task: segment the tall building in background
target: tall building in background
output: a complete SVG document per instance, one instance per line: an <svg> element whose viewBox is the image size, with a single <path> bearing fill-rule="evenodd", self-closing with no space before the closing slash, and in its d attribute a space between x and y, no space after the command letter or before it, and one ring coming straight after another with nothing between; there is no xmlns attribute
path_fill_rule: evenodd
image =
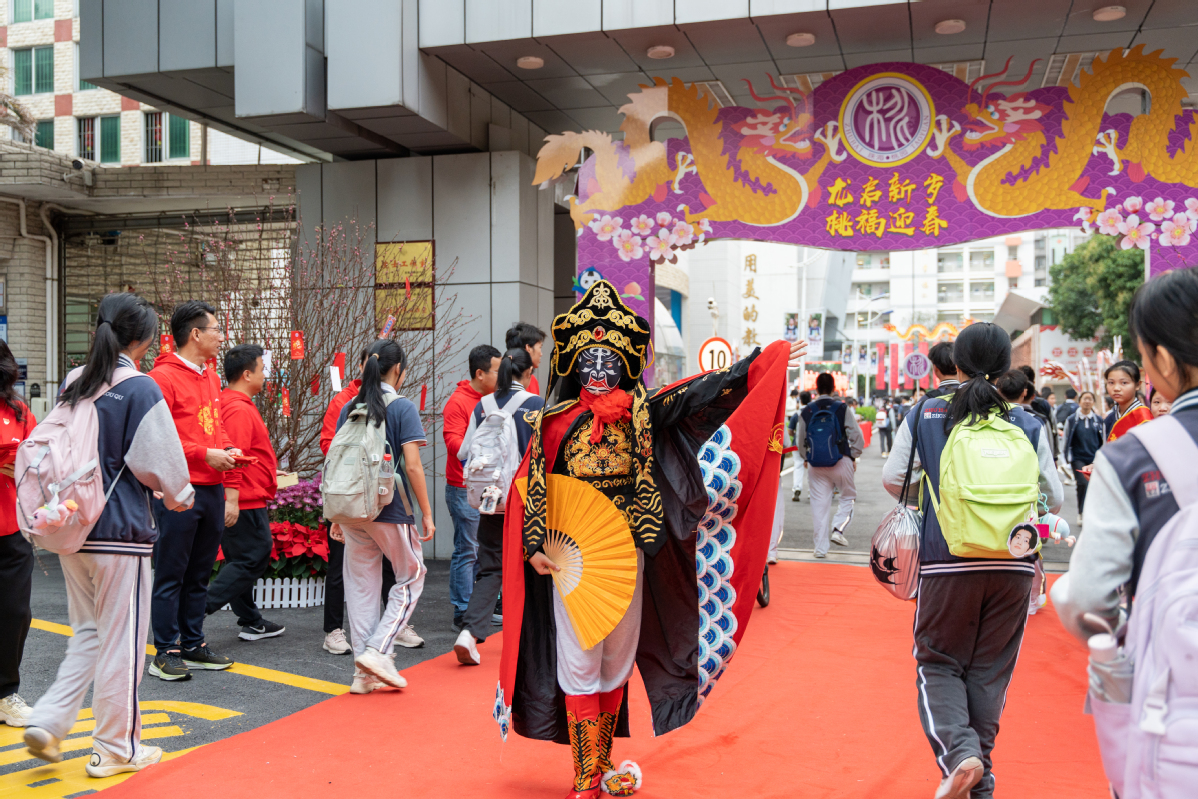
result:
<svg viewBox="0 0 1198 799"><path fill-rule="evenodd" d="M79 69L79 21L78 0L0 0L0 37L8 91L16 96L37 120L32 144L77 158L113 167L157 164L200 165L204 149L203 138L207 136L207 159L210 164L267 164L300 163L297 159L216 131L205 131L200 124L98 87L81 79ZM13 130L10 135L20 142L25 138Z"/></svg>

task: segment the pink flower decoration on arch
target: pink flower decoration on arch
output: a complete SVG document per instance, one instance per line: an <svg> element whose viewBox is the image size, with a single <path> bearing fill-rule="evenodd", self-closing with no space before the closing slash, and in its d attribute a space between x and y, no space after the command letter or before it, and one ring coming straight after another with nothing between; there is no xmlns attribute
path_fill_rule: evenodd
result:
<svg viewBox="0 0 1198 799"><path fill-rule="evenodd" d="M657 214L655 220L657 225L661 227L669 227L673 219L669 213L664 211Z"/></svg>
<svg viewBox="0 0 1198 799"><path fill-rule="evenodd" d="M1191 219L1198 219L1198 199L1192 198L1185 199L1185 208L1186 206L1185 214Z"/></svg>
<svg viewBox="0 0 1198 799"><path fill-rule="evenodd" d="M1135 247L1146 249L1150 246L1152 234L1156 231L1156 226L1150 222L1141 223L1137 215L1133 214L1123 222L1118 225L1118 230L1124 237L1120 243L1120 247L1125 250Z"/></svg>
<svg viewBox="0 0 1198 799"><path fill-rule="evenodd" d="M1183 214L1179 214L1172 220L1168 220L1162 223L1160 241L1163 246L1185 246L1189 244L1191 239L1191 231L1188 218ZM1179 224L1178 219L1183 221Z"/></svg>
<svg viewBox="0 0 1198 799"><path fill-rule="evenodd" d="M621 230L615 237L614 243L619 256L624 262L631 262L632 260L641 258L644 254L641 238L633 234L631 230Z"/></svg>
<svg viewBox="0 0 1198 799"><path fill-rule="evenodd" d="M1159 222L1172 216L1175 202L1158 197L1145 204L1144 209L1153 221Z"/></svg>
<svg viewBox="0 0 1198 799"><path fill-rule="evenodd" d="M1118 226L1124 221L1122 216L1116 209L1112 208L1099 213L1096 220L1099 227L1099 232L1105 235L1115 235L1120 233Z"/></svg>
<svg viewBox="0 0 1198 799"><path fill-rule="evenodd" d="M1143 201L1141 197L1128 197L1122 204L1125 211L1129 214L1137 214L1143 207Z"/></svg>
<svg viewBox="0 0 1198 799"><path fill-rule="evenodd" d="M647 244L649 257L654 263L662 263L671 257L672 253L672 243L668 237L649 236L645 243Z"/></svg>
<svg viewBox="0 0 1198 799"><path fill-rule="evenodd" d="M647 215L642 214L630 221L629 228L635 234L639 236L647 236L653 233L654 227L654 220Z"/></svg>
<svg viewBox="0 0 1198 799"><path fill-rule="evenodd" d="M671 233L679 246L684 246L692 243L695 234L695 230L694 226L680 219L675 225Z"/></svg>
<svg viewBox="0 0 1198 799"><path fill-rule="evenodd" d="M599 241L608 241L621 232L622 218L605 215L601 218L592 220L590 226Z"/></svg>

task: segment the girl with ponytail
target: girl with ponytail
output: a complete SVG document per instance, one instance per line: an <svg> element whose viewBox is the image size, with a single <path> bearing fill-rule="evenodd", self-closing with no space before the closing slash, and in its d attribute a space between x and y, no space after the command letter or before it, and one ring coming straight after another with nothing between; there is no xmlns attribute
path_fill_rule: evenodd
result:
<svg viewBox="0 0 1198 799"><path fill-rule="evenodd" d="M1037 417L1006 400L993 383L1001 379L1015 402L1027 394L1027 380L1020 372L1009 373L1012 347L1007 333L992 323L977 323L962 329L952 349L960 385L951 396L924 400L898 427L891 455L883 467L883 486L898 499L910 468L911 486L918 486L923 515L920 550L920 580L914 629L919 715L943 778L937 796L968 796L972 789L985 796L993 792L990 755L994 745L1005 698L1023 636L1037 567L1032 557L1005 552L987 557L962 557L952 553L938 517L938 510L948 518L970 517L959 512L965 500L940 491L942 456L956 427L986 426L978 435L994 434L993 446L986 440L974 454L995 460L968 461L975 468L1014 464L1011 447L1020 447L1024 435L1037 455L1039 489L1050 511L1057 512L1063 497L1047 432ZM973 514L986 514L987 506L980 501L968 505ZM953 529L954 537L964 537L964 531Z"/></svg>
<svg viewBox="0 0 1198 799"><path fill-rule="evenodd" d="M421 647L424 642L408 625L423 588L425 573L421 543L432 539L435 531L420 450L428 442L415 404L398 393L405 380L408 362L403 348L393 340L383 339L373 343L366 351L359 392L342 410L336 427L342 427L352 410L364 407L370 423L383 426L395 468L396 484L392 499L372 522L341 525L344 538L343 580L356 669L350 692L364 694L384 686L403 688L407 681L396 670L392 656L395 643L408 647ZM388 595L384 612L379 616L379 597L383 580L382 557L391 562L396 580ZM410 510L414 496L421 513L420 528Z"/></svg>
<svg viewBox="0 0 1198 799"><path fill-rule="evenodd" d="M196 499L185 456L171 412L156 381L145 375L131 376L105 392L118 367L135 370L154 340L159 317L146 301L127 292L104 296L97 312L95 337L85 365L70 372L54 414L93 412L79 401L92 398L98 431L98 470L108 501L78 552L59 555L74 634L55 681L31 711L23 738L30 754L52 763L61 760L60 743L69 733L90 686L95 717L93 752L84 767L89 776L100 778L140 770L161 760L161 749L142 744L137 690L145 671L144 654L128 643L146 641L151 614L151 559L160 529L151 515L151 494L159 493L167 510L187 512Z"/></svg>
<svg viewBox="0 0 1198 799"><path fill-rule="evenodd" d="M510 414L515 434L515 450L507 455L512 460L510 473L514 474L527 449L533 433L532 422L545 404L538 395L527 390L533 380L535 368L531 355L523 346L509 349L501 358L495 394L484 398L475 407L457 457L464 462L468 459L475 436L486 415L486 405L492 405L492 412L501 409ZM454 647L459 662L465 665L478 665L482 660L475 643L484 642L491 626L492 617L502 586L502 544L505 507L500 502L493 512L480 512L478 526L478 571L467 609L463 614L460 633Z"/></svg>

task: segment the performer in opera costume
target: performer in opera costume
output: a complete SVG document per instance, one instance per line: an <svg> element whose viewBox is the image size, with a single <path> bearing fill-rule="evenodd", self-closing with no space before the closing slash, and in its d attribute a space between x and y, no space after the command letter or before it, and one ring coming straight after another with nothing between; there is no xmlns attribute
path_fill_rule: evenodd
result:
<svg viewBox="0 0 1198 799"><path fill-rule="evenodd" d="M568 797L629 796L641 785L640 767L628 760L616 767L611 755L613 736L628 736L627 683L636 664L645 683L657 736L689 722L723 670L747 624L768 551L781 453L787 367L804 353L806 342L777 342L731 366L649 392L640 379L652 354L649 322L628 310L610 282L593 283L575 306L554 320L549 397L557 388L556 402L530 418L534 436L507 499L504 539L504 643L494 714L505 739L509 728L526 737L571 744L575 779ZM594 604L624 606L592 646L584 647L588 632L575 620L581 611L573 587L555 582L567 569L545 553L561 553L562 532L553 528L555 486L577 486L570 497L589 493L629 538L627 597L601 596Z"/></svg>

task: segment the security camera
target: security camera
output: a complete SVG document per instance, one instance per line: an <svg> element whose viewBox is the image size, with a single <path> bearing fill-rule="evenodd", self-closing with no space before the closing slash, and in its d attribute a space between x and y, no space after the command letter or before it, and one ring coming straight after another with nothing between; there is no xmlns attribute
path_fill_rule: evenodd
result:
<svg viewBox="0 0 1198 799"><path fill-rule="evenodd" d="M81 160L77 159L73 159L71 163L72 167L76 170L83 170L85 164Z"/></svg>
<svg viewBox="0 0 1198 799"><path fill-rule="evenodd" d="M717 301L713 298L709 297L707 300L707 306L708 310L713 312L718 310L718 305Z"/></svg>

